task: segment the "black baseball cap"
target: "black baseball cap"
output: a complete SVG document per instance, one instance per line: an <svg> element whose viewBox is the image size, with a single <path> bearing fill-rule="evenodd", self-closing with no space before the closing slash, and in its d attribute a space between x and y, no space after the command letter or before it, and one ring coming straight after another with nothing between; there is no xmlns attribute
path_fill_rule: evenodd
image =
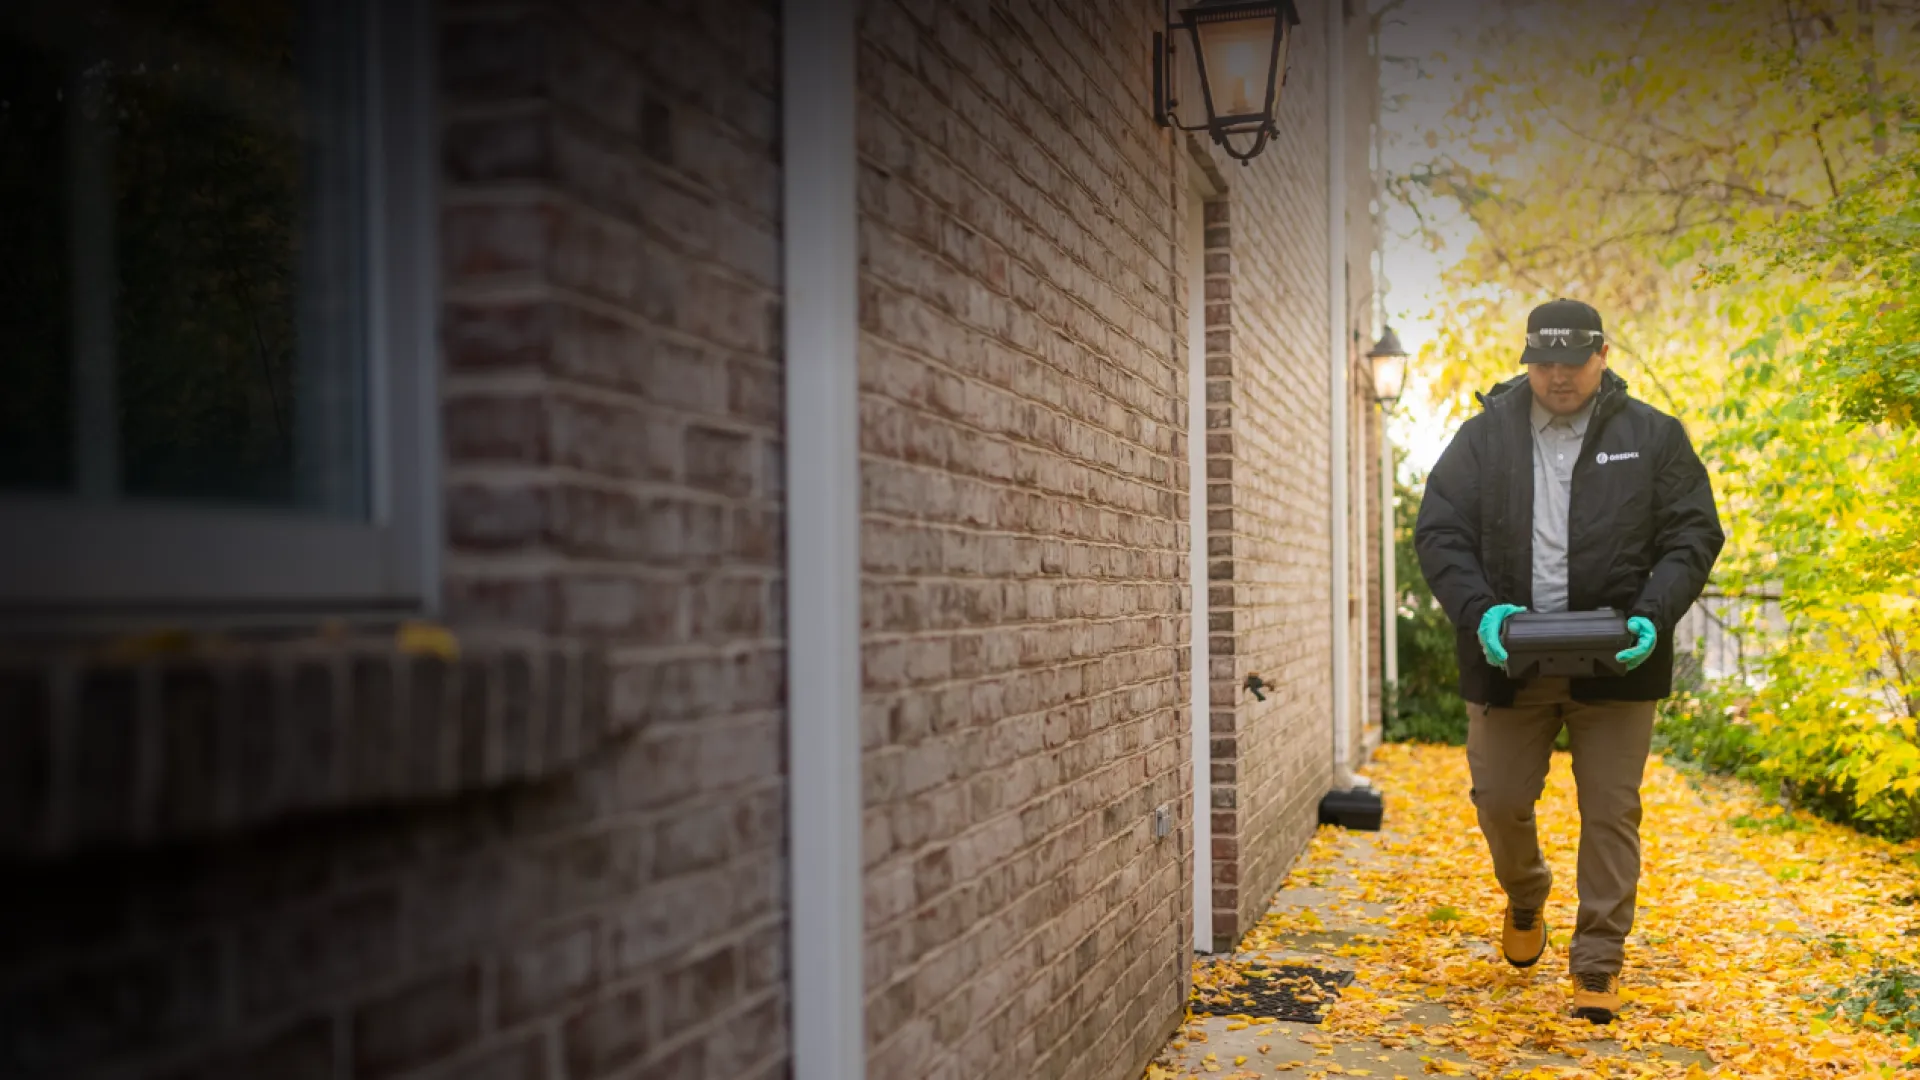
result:
<svg viewBox="0 0 1920 1080"><path fill-rule="evenodd" d="M1535 307L1528 317L1526 341L1527 345L1521 359L1522 364L1549 363L1583 365L1605 343L1601 317L1595 308L1583 302L1565 298L1559 298Z"/></svg>

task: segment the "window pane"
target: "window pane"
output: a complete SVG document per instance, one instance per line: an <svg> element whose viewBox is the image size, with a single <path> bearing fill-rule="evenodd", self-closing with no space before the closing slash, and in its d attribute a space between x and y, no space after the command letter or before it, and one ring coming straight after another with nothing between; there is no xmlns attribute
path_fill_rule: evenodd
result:
<svg viewBox="0 0 1920 1080"><path fill-rule="evenodd" d="M72 486L71 328L65 211L64 108L59 95L65 73L56 58L13 35L0 36L0 253L0 371L6 372L6 392L0 395L0 491L61 491Z"/></svg>
<svg viewBox="0 0 1920 1080"><path fill-rule="evenodd" d="M154 498L293 508L361 518L367 508L364 115L358 4L309 0L149 0L92 6L37 3L9 22L7 48L30 61L5 75L7 95L37 103L19 134L60 145L33 169L8 166L4 227L39 243L59 270L28 282L36 328L24 359L44 407L31 436L0 443L0 484L15 488L59 488L86 498ZM36 227L60 232L51 242L29 234ZM43 176L58 180L50 199Z"/></svg>

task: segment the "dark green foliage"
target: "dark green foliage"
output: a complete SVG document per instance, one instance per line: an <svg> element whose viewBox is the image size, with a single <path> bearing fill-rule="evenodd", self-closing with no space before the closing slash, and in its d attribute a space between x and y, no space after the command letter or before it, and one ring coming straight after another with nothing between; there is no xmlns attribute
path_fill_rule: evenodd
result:
<svg viewBox="0 0 1920 1080"><path fill-rule="evenodd" d="M1458 695L1459 673L1453 627L1427 587L1413 550L1413 525L1418 513L1421 489L1396 481L1396 571L1399 596L1397 626L1399 677L1385 731L1386 740L1464 745L1467 731L1467 710Z"/></svg>
<svg viewBox="0 0 1920 1080"><path fill-rule="evenodd" d="M1794 730L1774 727L1771 744L1747 716L1753 695L1736 680L1703 681L1693 656L1678 657L1675 694L1659 704L1652 748L1670 763L1749 781L1771 794L1777 792L1783 804L1803 809L1823 819L1900 842L1920 835L1920 808L1869 818L1860 812L1855 785L1843 775L1844 748L1817 744L1800 752L1806 756L1786 761L1779 751ZM1783 819L1734 819L1735 828L1788 828Z"/></svg>
<svg viewBox="0 0 1920 1080"><path fill-rule="evenodd" d="M1652 749L1667 759L1694 765L1714 773L1737 775L1757 758L1751 740L1751 728L1732 719L1740 708L1727 688L1714 686L1706 682L1698 655L1676 650L1673 694L1658 703Z"/></svg>
<svg viewBox="0 0 1920 1080"><path fill-rule="evenodd" d="M1853 1024L1877 1030L1905 1035L1911 1038L1920 1034L1920 973L1900 963L1882 959L1870 970L1834 992L1827 1002L1826 1017L1843 1017Z"/></svg>

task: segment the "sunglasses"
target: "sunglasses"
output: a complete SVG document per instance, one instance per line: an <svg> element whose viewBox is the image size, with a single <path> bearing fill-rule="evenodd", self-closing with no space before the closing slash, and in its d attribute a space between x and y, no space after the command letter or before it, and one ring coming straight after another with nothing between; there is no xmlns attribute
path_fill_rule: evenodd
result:
<svg viewBox="0 0 1920 1080"><path fill-rule="evenodd" d="M1589 349L1596 348L1605 341L1603 332L1594 330L1578 330L1556 329L1539 332L1530 332L1525 335L1526 343L1529 347L1540 348L1560 347Z"/></svg>

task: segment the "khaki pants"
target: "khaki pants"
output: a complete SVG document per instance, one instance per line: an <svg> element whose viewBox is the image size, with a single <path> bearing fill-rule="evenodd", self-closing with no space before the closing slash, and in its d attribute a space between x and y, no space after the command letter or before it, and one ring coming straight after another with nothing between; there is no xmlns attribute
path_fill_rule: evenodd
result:
<svg viewBox="0 0 1920 1080"><path fill-rule="evenodd" d="M1577 872L1578 912L1569 957L1571 973L1621 971L1624 940L1633 925L1640 865L1640 788L1650 747L1654 702L1578 702L1569 697L1567 679L1535 679L1521 688L1512 707L1491 707L1469 703L1468 757L1479 824L1488 845L1497 879L1515 907L1543 908L1553 879L1539 846L1534 811L1548 773L1553 742L1564 724L1569 733L1580 820Z"/></svg>

